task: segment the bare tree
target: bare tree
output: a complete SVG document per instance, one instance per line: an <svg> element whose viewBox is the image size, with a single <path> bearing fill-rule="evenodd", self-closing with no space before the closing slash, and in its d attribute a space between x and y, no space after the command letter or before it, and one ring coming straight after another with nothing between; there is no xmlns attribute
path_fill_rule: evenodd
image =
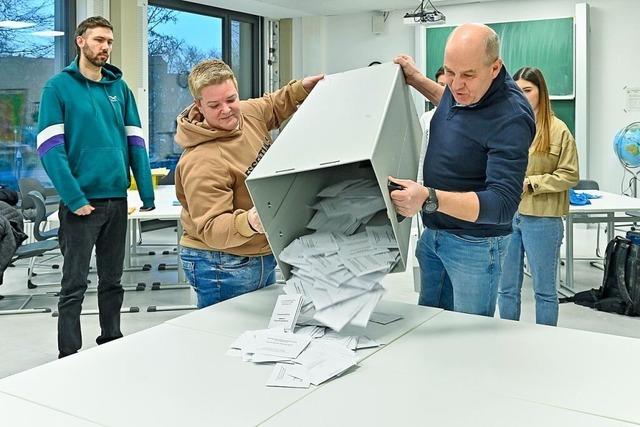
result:
<svg viewBox="0 0 640 427"><path fill-rule="evenodd" d="M0 21L13 21L28 22L35 25L22 29L0 28L0 56L18 56L38 58L54 56L54 43L52 39L38 39L30 34L35 31L50 30L54 25L54 9L52 0L0 0Z"/></svg>
<svg viewBox="0 0 640 427"><path fill-rule="evenodd" d="M148 36L149 56L157 55L162 57L167 64L169 72L175 74L188 72L194 65L203 60L209 58L222 58L221 52L217 49L212 49L208 51L204 51L196 46L186 44L185 40L181 39L169 34L163 33L158 26L162 24L171 23L176 23L178 19L177 15L179 11L160 7L148 6Z"/></svg>
<svg viewBox="0 0 640 427"><path fill-rule="evenodd" d="M160 7L148 5L148 49L149 55L160 55L164 57L169 57L177 50L181 48L183 41L173 36L161 33L157 30L158 25L169 23L176 23L178 11Z"/></svg>

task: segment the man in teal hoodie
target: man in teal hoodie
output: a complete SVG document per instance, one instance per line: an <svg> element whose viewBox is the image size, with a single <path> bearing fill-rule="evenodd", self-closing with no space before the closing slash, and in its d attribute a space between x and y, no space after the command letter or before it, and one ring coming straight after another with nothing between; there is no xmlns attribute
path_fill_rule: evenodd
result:
<svg viewBox="0 0 640 427"><path fill-rule="evenodd" d="M47 82L42 93L38 123L37 150L46 171L61 197L59 212L60 228L58 237L64 258L62 284L59 300L58 337L59 358L78 352L82 345L80 314L85 293L92 251L95 245L98 280L98 302L101 333L96 342L100 344L122 337L120 326L120 311L123 299L123 289L120 283L123 269L127 223L127 189L130 184L130 170L133 171L144 210L154 209L154 198L149 162L135 100L119 69L107 63L113 44L113 29L109 21L101 17L90 17L80 23L76 31L77 56L71 64Z"/></svg>

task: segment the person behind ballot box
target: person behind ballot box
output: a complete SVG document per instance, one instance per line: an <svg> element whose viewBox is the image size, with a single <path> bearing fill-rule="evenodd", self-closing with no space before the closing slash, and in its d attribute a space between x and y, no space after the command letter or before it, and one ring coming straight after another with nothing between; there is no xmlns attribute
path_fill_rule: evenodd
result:
<svg viewBox="0 0 640 427"><path fill-rule="evenodd" d="M535 296L536 323L555 326L558 320L557 270L560 248L563 237L563 216L569 212L569 199L568 190L578 184L579 174L577 149L574 138L566 125L553 114L546 83L542 73L538 68L527 67L517 70L513 77L528 99L535 113L537 130L534 141L529 151L529 159L526 176L523 183L523 197L513 221L513 232L506 256L504 270L499 287L498 302L500 317L504 319L520 320L521 292L524 269L524 255L526 254L532 277Z"/></svg>
<svg viewBox="0 0 640 427"><path fill-rule="evenodd" d="M310 76L298 81L293 81L275 92L266 94L262 98L239 100L237 81L231 68L222 60L203 60L191 70L188 80L189 89L195 101L177 116L176 142L185 149L175 171L176 195L182 207L181 220L184 231L181 238L180 260L187 279L196 292L198 309L263 287L275 282L275 259L271 252L261 223L244 182L273 143L269 132L279 127L281 123L292 115L323 75Z"/></svg>
<svg viewBox="0 0 640 427"><path fill-rule="evenodd" d="M408 217L420 212L425 230L417 244L416 253L419 262L421 275L420 305L434 306L461 312L490 316L494 314L500 277L512 227L512 220L521 198L522 186L528 159L528 150L536 131L532 109L522 92L508 74L499 56L499 37L490 27L479 24L464 24L454 30L447 41L444 55L445 87L422 75L410 57L402 55L394 59L403 69L406 82L428 98L437 108L430 123L429 143L424 161L423 176L424 186L410 180L388 178L405 188L391 192L391 197L399 214Z"/></svg>

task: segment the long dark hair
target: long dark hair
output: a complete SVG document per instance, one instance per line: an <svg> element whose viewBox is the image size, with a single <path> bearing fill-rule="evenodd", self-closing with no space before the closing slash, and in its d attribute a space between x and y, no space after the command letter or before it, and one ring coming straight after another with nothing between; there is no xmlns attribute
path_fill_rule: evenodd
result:
<svg viewBox="0 0 640 427"><path fill-rule="evenodd" d="M524 67L516 71L512 80L517 81L521 79L525 80L535 85L539 90L538 105L536 115L536 134L533 143L534 151L539 152L549 152L550 140L550 129L553 113L550 102L548 89L543 75L540 69L533 67Z"/></svg>

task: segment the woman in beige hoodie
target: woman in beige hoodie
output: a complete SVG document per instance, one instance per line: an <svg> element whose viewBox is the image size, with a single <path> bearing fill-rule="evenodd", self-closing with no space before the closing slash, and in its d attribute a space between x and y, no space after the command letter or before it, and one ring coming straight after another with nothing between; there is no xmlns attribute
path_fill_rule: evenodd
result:
<svg viewBox="0 0 640 427"><path fill-rule="evenodd" d="M536 323L555 326L558 318L558 299L556 287L559 252L563 237L563 226L562 217L568 213L569 207L568 190L576 185L579 179L577 148L574 139L566 125L552 113L546 82L540 70L532 67L526 67L517 71L513 77L528 99L535 113L536 121L536 134L529 151L529 159L524 182L522 199L513 221L513 230L505 259L499 290L498 303L501 319L519 320L521 303L521 289L523 278L523 258L526 253L532 275L536 306Z"/></svg>
<svg viewBox="0 0 640 427"><path fill-rule="evenodd" d="M245 180L272 144L270 133L295 112L298 106L323 76L319 75L292 82L277 91L255 99L239 100L237 82L232 70L221 60L206 60L195 66L189 74L189 89L195 101L177 117L176 142L185 148L176 168L176 194L182 206L181 220L184 232L181 238L180 260L186 276L197 295L197 306L201 308L258 289L275 282L275 260L268 245L263 228L245 184Z"/></svg>

